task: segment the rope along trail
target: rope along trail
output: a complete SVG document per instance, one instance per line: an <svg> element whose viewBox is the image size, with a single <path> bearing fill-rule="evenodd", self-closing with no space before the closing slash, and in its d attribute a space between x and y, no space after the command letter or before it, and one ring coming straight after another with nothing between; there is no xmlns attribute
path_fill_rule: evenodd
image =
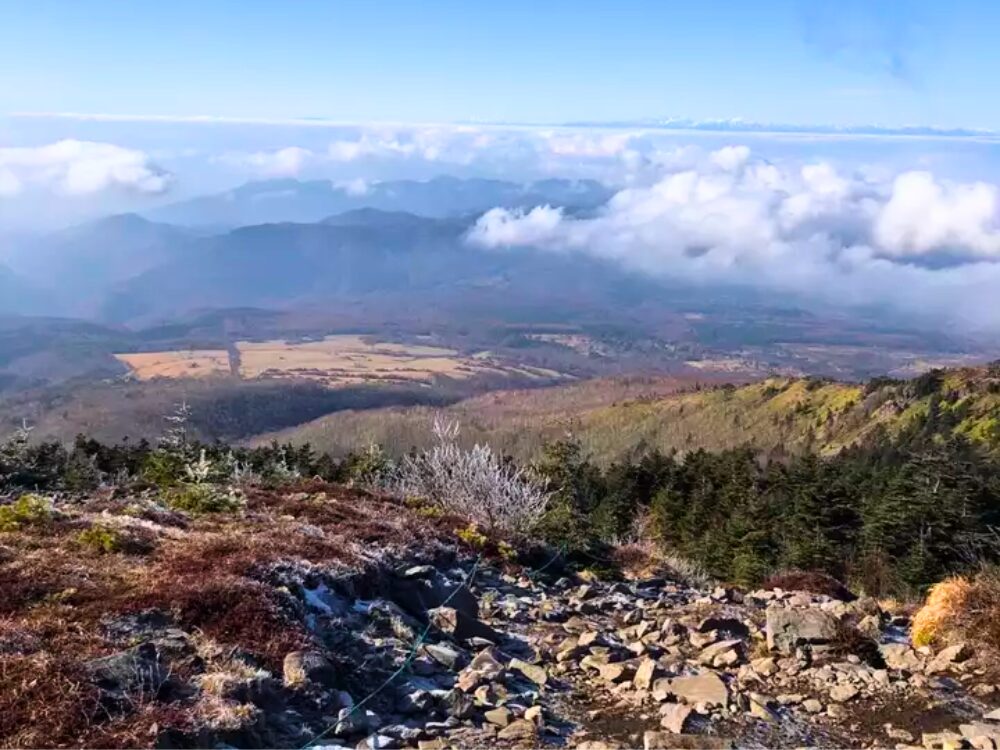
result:
<svg viewBox="0 0 1000 750"><path fill-rule="evenodd" d="M341 721L349 719L385 689L401 674L408 668L434 628L433 622L427 625L415 640L402 664L377 687L357 703L353 705L346 717L330 724L325 730L305 744L301 746L300 750L307 750L329 735ZM476 559L471 569L464 579L445 599L439 607L447 606L454 597L463 589L468 589L480 567L482 560L482 553ZM553 564L559 558L566 553L564 544L547 563L541 567L527 574L529 578L534 579Z"/></svg>
<svg viewBox="0 0 1000 750"><path fill-rule="evenodd" d="M431 622L424 629L417 638L403 662L384 682L357 703L353 705L345 719L349 719L383 690L391 684L410 665L434 626ZM468 587L479 568L482 558L481 553L477 558L472 568L461 584L457 585L439 607L447 606L456 594L461 590ZM314 745L331 733L342 720L338 718L336 722L331 723L325 730L301 747L300 750L304 750Z"/></svg>

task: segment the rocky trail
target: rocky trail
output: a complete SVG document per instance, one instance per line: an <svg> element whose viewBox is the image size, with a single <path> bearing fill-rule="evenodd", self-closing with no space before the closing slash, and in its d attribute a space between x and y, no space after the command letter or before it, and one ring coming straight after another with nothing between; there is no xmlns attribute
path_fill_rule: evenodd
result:
<svg viewBox="0 0 1000 750"><path fill-rule="evenodd" d="M246 709L228 730L194 738L164 731L156 740L158 746L221 745L340 746L378 748L516 747L535 746L603 748L832 747L1000 748L998 665L962 644L934 653L913 650L905 641L906 620L886 615L871 598L846 602L800 592L703 590L666 578L613 583L525 575L455 557L450 565L406 564L375 576L330 578L287 568L270 572L271 581L296 600L322 648L288 653L281 678L259 669L231 679L219 693ZM142 623L131 623L130 637L146 643L124 653L144 661L149 669L184 652L186 633L142 630Z"/></svg>

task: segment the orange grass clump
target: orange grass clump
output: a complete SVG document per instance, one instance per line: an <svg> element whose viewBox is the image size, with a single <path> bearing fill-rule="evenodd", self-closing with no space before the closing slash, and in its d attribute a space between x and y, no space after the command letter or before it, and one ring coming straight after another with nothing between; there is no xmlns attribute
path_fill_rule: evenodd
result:
<svg viewBox="0 0 1000 750"><path fill-rule="evenodd" d="M925 603L913 618L911 633L912 643L917 647L965 640L992 648L1000 648L1000 569L988 567L972 578L957 576L946 579L932 587Z"/></svg>

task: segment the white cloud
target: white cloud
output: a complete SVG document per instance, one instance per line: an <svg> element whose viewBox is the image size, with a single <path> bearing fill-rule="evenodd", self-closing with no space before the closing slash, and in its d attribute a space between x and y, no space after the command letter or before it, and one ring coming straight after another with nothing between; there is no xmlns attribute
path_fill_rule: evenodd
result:
<svg viewBox="0 0 1000 750"><path fill-rule="evenodd" d="M895 179L890 200L883 208L875 228L875 236L881 248L892 255L902 257L913 254L929 254L941 251L985 257L1000 256L1000 192L996 186L981 182L962 184L939 181L929 172L906 172Z"/></svg>
<svg viewBox="0 0 1000 750"><path fill-rule="evenodd" d="M336 186L343 190L348 195L357 197L368 194L371 190L371 186L369 182L361 178L340 182Z"/></svg>
<svg viewBox="0 0 1000 750"><path fill-rule="evenodd" d="M68 195L85 195L115 189L151 194L164 192L170 184L171 175L154 165L145 153L112 144L68 139L44 146L0 148L0 193L15 194L34 186Z"/></svg>
<svg viewBox="0 0 1000 750"><path fill-rule="evenodd" d="M475 159L485 150L494 145L494 137L472 126L431 126L396 129L380 127L374 127L363 130L356 137L339 139L330 143L327 153L330 160L337 162L350 162L365 158L390 158L415 159L431 162L444 162L454 164L467 164Z"/></svg>
<svg viewBox="0 0 1000 750"><path fill-rule="evenodd" d="M547 206L538 206L528 212L507 210L500 208L491 209L478 220L474 232L479 242L492 247L516 245L533 245L546 243L552 239L555 233L559 231L563 221L563 209Z"/></svg>
<svg viewBox="0 0 1000 750"><path fill-rule="evenodd" d="M248 170L262 176L275 177L295 177L317 156L311 150L295 146L290 146L272 151L262 151L247 153L228 153L219 158L220 162L239 168Z"/></svg>
<svg viewBox="0 0 1000 750"><path fill-rule="evenodd" d="M8 197L20 193L23 187L21 182L11 170L7 169L0 169L0 197Z"/></svg>
<svg viewBox="0 0 1000 750"><path fill-rule="evenodd" d="M554 156L580 158L623 158L635 150L635 141L642 133L607 133L588 131L567 132L563 131L543 132L539 134L548 151Z"/></svg>
<svg viewBox="0 0 1000 750"><path fill-rule="evenodd" d="M713 164L726 171L735 171L744 165L750 157L750 149L745 146L726 146L712 153L710 157Z"/></svg>
<svg viewBox="0 0 1000 750"><path fill-rule="evenodd" d="M749 150L728 148L709 154L695 166L667 173L652 184L619 191L597 217L573 218L547 206L523 213L494 209L483 215L469 233L468 241L487 247L532 246L558 252L583 252L620 261L631 268L696 282L745 284L802 295L829 303L854 305L888 303L911 313L932 313L1000 326L1000 305L995 284L1000 281L1000 233L998 188L983 183L961 184L943 182L924 172L906 172L885 183L857 174L843 174L826 162L778 165L753 159ZM982 259L976 263L955 264L963 258Z"/></svg>

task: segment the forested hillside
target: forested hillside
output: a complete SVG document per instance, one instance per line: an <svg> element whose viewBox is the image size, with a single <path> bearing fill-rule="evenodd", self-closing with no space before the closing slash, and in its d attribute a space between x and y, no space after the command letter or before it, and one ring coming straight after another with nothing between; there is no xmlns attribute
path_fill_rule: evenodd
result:
<svg viewBox="0 0 1000 750"><path fill-rule="evenodd" d="M861 385L806 378L771 378L742 386L699 386L672 381L672 389L662 379L614 379L534 391L499 393L468 399L447 408L443 414L462 423L465 442L484 440L522 460L536 458L544 445L569 433L598 464L653 451L719 450L749 445L769 453L832 455L883 432L892 437L911 431L941 439L959 435L990 453L1000 449L1000 365L932 371L910 381L880 378ZM434 417L441 412L432 408L391 408L329 415L279 434L295 443L309 443L322 450L342 454L376 442L397 453L426 445Z"/></svg>
<svg viewBox="0 0 1000 750"><path fill-rule="evenodd" d="M914 594L946 575L1000 554L1000 461L997 422L1000 375L996 367L932 372L908 382L876 380L862 386L809 380L772 379L748 385L677 390L685 383L660 379L585 383L524 393L486 395L434 413L425 407L353 412L346 420L336 416L321 420L344 444L323 443L262 447L265 456L294 456L299 474L334 479L349 478L418 497L440 491L434 483L400 489L394 478L413 458L403 454L414 444L441 451L441 424L449 424L446 464L467 444L477 442L548 489L552 499L543 515L531 523L533 532L584 564L603 560L610 549L629 540L655 544L661 551L693 561L719 579L752 586L782 568L822 570L873 594ZM106 447L82 437L70 453L54 442L38 445L11 467L0 469L21 487L59 490L80 484L75 474L86 469L92 485L126 465L129 476L159 482L158 452L147 442ZM204 446L211 464L233 466L251 456L219 444ZM471 466L466 494L476 496L477 469ZM492 402L495 407L469 419L471 408ZM408 430L393 444L392 420ZM198 456L197 443L187 453Z"/></svg>

